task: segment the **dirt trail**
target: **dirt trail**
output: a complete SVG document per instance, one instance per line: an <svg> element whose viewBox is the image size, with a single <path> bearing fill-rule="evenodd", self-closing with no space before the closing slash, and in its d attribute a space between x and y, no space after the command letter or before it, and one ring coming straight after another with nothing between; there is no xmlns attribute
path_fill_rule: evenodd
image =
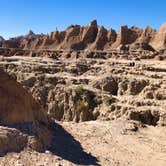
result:
<svg viewBox="0 0 166 166"><path fill-rule="evenodd" d="M78 123L68 122L64 122L60 124L57 124L57 134L54 143L52 152L48 151L44 153L33 152L26 150L20 153L10 153L6 156L0 158L0 165L3 166L17 165L22 166L34 165L35 166L42 165L46 166L67 165L100 165L107 166L108 165L117 166L165 166L166 162L166 132L164 127L158 127L150 126L138 128L138 131L133 131L140 125L135 122L120 119L117 121L110 122L106 121L94 121Z"/></svg>

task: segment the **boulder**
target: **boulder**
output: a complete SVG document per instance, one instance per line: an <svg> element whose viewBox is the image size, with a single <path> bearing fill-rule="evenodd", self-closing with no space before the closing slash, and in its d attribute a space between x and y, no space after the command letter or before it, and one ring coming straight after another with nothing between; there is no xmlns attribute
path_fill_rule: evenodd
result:
<svg viewBox="0 0 166 166"><path fill-rule="evenodd" d="M27 136L19 131L18 129L5 127L1 126L0 127L0 156L6 153L11 151L18 152L22 150L23 150L27 143Z"/></svg>

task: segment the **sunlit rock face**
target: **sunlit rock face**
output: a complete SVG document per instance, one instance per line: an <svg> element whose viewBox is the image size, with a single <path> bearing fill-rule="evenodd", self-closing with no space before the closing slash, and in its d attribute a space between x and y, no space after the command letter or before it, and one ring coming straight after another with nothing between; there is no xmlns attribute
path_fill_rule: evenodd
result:
<svg viewBox="0 0 166 166"><path fill-rule="evenodd" d="M160 29L156 34L153 41L152 40L151 44L154 48L158 50L161 49L165 49L166 47L166 23L164 23L161 27Z"/></svg>

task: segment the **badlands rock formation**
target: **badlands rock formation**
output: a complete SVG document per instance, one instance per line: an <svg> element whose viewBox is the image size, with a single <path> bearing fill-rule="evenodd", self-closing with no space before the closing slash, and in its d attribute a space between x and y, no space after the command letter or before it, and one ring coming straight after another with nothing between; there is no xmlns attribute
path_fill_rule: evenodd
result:
<svg viewBox="0 0 166 166"><path fill-rule="evenodd" d="M72 25L68 27L65 31L61 31L55 30L57 31L52 32L48 35L37 35L30 31L28 35L17 37L3 42L3 47L8 48L12 48L35 49L41 49L64 50L106 50L119 49L119 48L123 50L130 49L130 46L137 45L136 49L148 50L152 51L166 48L165 39L166 41L166 34L165 30L166 28L166 24L162 25L159 31L157 31L148 26L144 30L134 26L130 28L127 26L122 26L118 32L112 29L108 30L101 26L97 25L97 21L95 20L88 25L84 26L76 25Z"/></svg>
<svg viewBox="0 0 166 166"><path fill-rule="evenodd" d="M166 47L166 23L164 23L161 27L159 31L158 31L154 37L154 40L151 41L151 45L156 49L165 49Z"/></svg>
<svg viewBox="0 0 166 166"><path fill-rule="evenodd" d="M108 30L102 26L98 26L96 21L92 21L89 25L84 26L74 25L69 26L65 31L60 32L57 30L49 35L36 35L31 31L25 36L16 37L6 41L2 38L0 41L1 46L0 51L0 89L0 155L3 156L0 160L0 165L53 165L57 164L62 165L111 165L115 166L120 165L134 165L144 166L161 165L165 166L166 150L166 136L165 132L166 120L166 45L165 24L157 31L148 26L144 29L133 27L122 26L118 33L112 29ZM51 149L41 153L50 147L51 144ZM9 152L21 152L19 153L7 153ZM36 150L40 152L32 151Z"/></svg>
<svg viewBox="0 0 166 166"><path fill-rule="evenodd" d="M11 38L8 40L3 40L2 45L2 47L9 48L17 48L21 47L23 47L21 46L26 44L24 43L31 42L39 37L40 35L35 34L31 29L25 36L20 36L12 38Z"/></svg>
<svg viewBox="0 0 166 166"><path fill-rule="evenodd" d="M76 121L76 122L100 119L111 120L123 117L140 121L143 123L151 125L165 124L165 102L166 98L165 94L165 66L164 68L165 61L143 60L135 62L136 63L133 67L130 60L96 59L82 59L78 60L68 59L58 60L44 59L32 57L33 58L11 57L7 57L1 62L1 66L26 88L31 91L33 95L47 111L52 118L63 121Z"/></svg>
<svg viewBox="0 0 166 166"><path fill-rule="evenodd" d="M33 98L31 94L28 92L18 83L10 76L1 69L0 70L0 98L1 96L0 105L0 156L8 152L14 151L18 151L22 150L27 147L37 150L41 150L50 146L51 142L51 132L48 128L49 123L47 115L40 106Z"/></svg>
<svg viewBox="0 0 166 166"><path fill-rule="evenodd" d="M100 57L97 52L96 58L85 58L76 59L72 58L73 52L68 54L69 58L65 59L61 56L57 59L15 56L9 57L1 57L0 64L9 75L19 82L35 97L48 113L50 117L59 121L60 125L55 128L55 139L53 145L54 149L53 153L49 151L42 153L26 150L16 153L9 153L0 159L1 165L17 165L18 163L26 166L33 165L44 165L44 166L57 164L62 165L111 165L115 166L120 165L130 166L137 165L142 166L165 165L166 149L166 136L165 132L166 120L166 88L165 61L161 61L154 59L147 59L126 60L124 55L115 55L111 58L107 55ZM37 117L29 120L37 119L37 124L29 125L22 123L23 128L4 125L0 126L0 147L3 151L3 154L10 151L19 151L27 147L39 150L43 149L43 143L48 143L50 137L46 126L40 123L38 119L44 119L32 113L32 117ZM18 103L24 103L24 95L20 102L14 98L13 101L18 101L13 104L15 108ZM35 135L27 133L27 127L29 131ZM6 96L11 93L1 93ZM12 78L12 84L16 83ZM30 97L26 96L29 102ZM32 110L32 106L27 106ZM36 138L36 132L39 133ZM5 84L1 85L5 88ZM23 111L21 107L18 109ZM20 86L21 91L24 91ZM19 92L14 92L18 95ZM116 56L120 58L115 59ZM75 122L82 122L76 124Z"/></svg>

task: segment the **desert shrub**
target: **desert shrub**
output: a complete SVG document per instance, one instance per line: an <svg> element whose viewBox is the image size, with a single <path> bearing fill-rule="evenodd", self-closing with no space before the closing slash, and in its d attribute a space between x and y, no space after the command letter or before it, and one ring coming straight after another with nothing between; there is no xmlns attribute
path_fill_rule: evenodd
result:
<svg viewBox="0 0 166 166"><path fill-rule="evenodd" d="M78 85L75 90L78 95L83 95L84 91L85 91L82 85Z"/></svg>
<svg viewBox="0 0 166 166"><path fill-rule="evenodd" d="M76 103L76 106L77 110L81 110L79 111L83 110L87 110L88 108L88 103L82 100L78 100Z"/></svg>

